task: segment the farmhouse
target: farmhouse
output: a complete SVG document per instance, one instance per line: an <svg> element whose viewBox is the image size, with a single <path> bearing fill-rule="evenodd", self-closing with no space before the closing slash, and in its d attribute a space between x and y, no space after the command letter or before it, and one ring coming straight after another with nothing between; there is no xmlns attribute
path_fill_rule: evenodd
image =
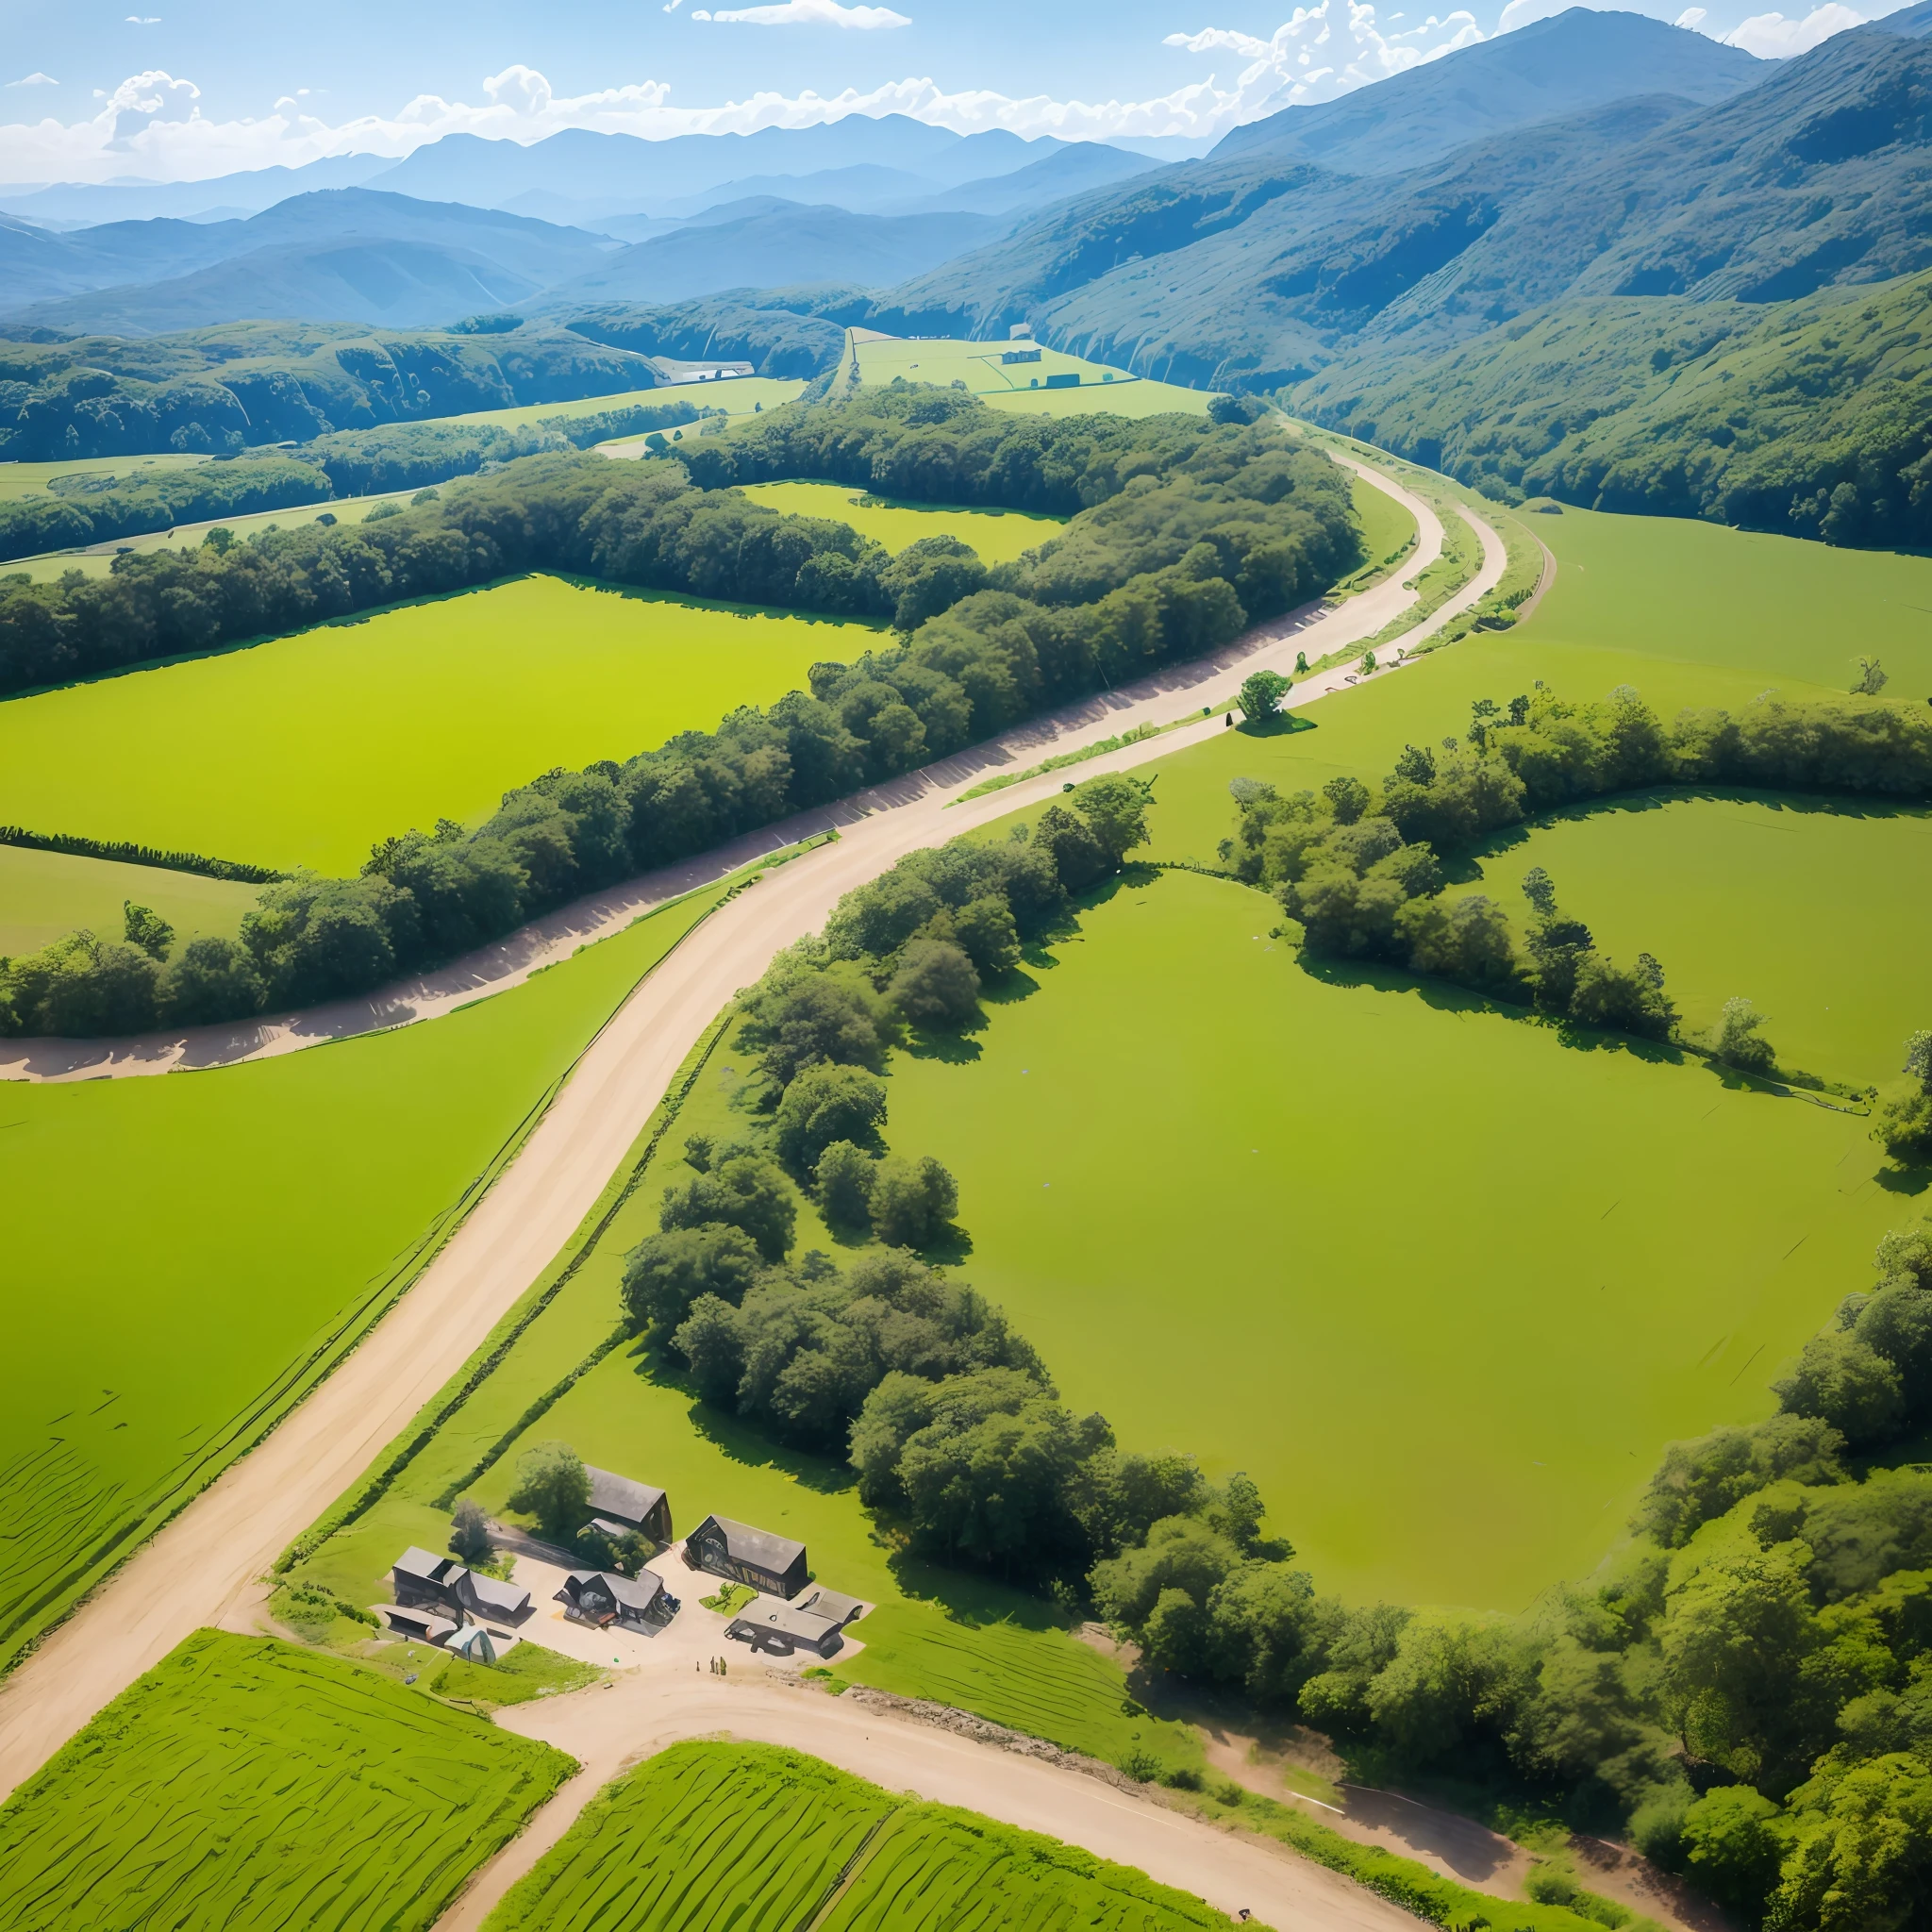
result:
<svg viewBox="0 0 1932 1932"><path fill-rule="evenodd" d="M805 1588L808 1577L805 1544L726 1519L709 1516L687 1538L682 1557L688 1567L748 1584L765 1593L790 1601Z"/></svg>
<svg viewBox="0 0 1932 1932"><path fill-rule="evenodd" d="M841 1622L781 1599L760 1595L727 1625L726 1638L748 1642L754 1648L787 1657L801 1649L809 1649L824 1658L833 1656L842 1645Z"/></svg>
<svg viewBox="0 0 1932 1932"><path fill-rule="evenodd" d="M585 1471L590 1482L591 1526L615 1541L635 1530L660 1545L668 1544L673 1539L672 1519L665 1491L607 1471L587 1466Z"/></svg>
<svg viewBox="0 0 1932 1932"><path fill-rule="evenodd" d="M528 1611L531 1596L526 1589L476 1574L451 1557L440 1557L411 1545L391 1566L392 1591L400 1607L438 1610L453 1615L458 1622L483 1617L515 1619Z"/></svg>
<svg viewBox="0 0 1932 1932"><path fill-rule="evenodd" d="M571 1572L554 1598L564 1605L567 1618L597 1627L644 1628L661 1626L677 1610L678 1603L665 1590L660 1578L646 1571L634 1580L608 1572Z"/></svg>
<svg viewBox="0 0 1932 1932"><path fill-rule="evenodd" d="M1039 363L1041 359L1041 352L1038 346L1012 349L1003 352L1000 358L1003 365L1028 363Z"/></svg>

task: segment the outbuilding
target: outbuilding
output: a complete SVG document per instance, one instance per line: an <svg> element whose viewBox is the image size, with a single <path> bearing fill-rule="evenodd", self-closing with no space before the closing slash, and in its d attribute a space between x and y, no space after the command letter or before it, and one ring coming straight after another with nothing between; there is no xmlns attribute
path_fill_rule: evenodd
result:
<svg viewBox="0 0 1932 1932"><path fill-rule="evenodd" d="M746 1641L755 1649L788 1657L804 1648L823 1657L830 1657L843 1645L840 1623L781 1599L760 1596L730 1622L726 1633L728 1639Z"/></svg>
<svg viewBox="0 0 1932 1932"><path fill-rule="evenodd" d="M637 1531L661 1546L673 1541L672 1519L665 1491L613 1473L587 1466L585 1472L590 1483L591 1525L614 1541Z"/></svg>
<svg viewBox="0 0 1932 1932"><path fill-rule="evenodd" d="M411 1545L391 1566L392 1590L398 1604L407 1607L438 1609L460 1622L473 1618L514 1620L524 1615L531 1606L528 1589L477 1574L452 1557L441 1557Z"/></svg>
<svg viewBox="0 0 1932 1932"><path fill-rule="evenodd" d="M571 1620L601 1628L612 1626L637 1628L658 1627L679 1607L655 1574L645 1570L635 1580L611 1573L584 1571L570 1573L556 1595Z"/></svg>
<svg viewBox="0 0 1932 1932"><path fill-rule="evenodd" d="M707 1517L685 1541L683 1557L688 1567L750 1585L761 1592L789 1601L798 1595L809 1580L805 1544L715 1515Z"/></svg>

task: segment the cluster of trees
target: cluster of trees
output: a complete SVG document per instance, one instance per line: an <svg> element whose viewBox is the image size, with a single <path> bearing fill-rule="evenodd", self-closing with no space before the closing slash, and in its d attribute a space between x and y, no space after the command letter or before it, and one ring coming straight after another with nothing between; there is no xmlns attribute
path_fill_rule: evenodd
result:
<svg viewBox="0 0 1932 1932"><path fill-rule="evenodd" d="M1177 1506L1153 1522L1145 1538L1091 1570L1094 1604L1159 1667L1241 1690L1338 1737L1388 1777L1443 1771L1561 1798L1578 1824L1625 1826L1643 1851L1691 1878L1746 1923L1805 1932L1920 1925L1932 1903L1932 1475L1920 1466L1856 1473L1846 1452L1894 1441L1932 1420L1932 1241L1922 1229L1881 1244L1877 1288L1849 1301L1836 1331L1810 1343L1768 1422L1673 1447L1632 1524L1640 1540L1599 1588L1573 1591L1521 1620L1327 1600L1258 1529L1258 1499L1175 1476ZM1733 1527L1683 1554L1698 1528L1722 1517Z"/></svg>
<svg viewBox="0 0 1932 1932"><path fill-rule="evenodd" d="M356 993L483 943L552 907L928 762L1050 705L1224 642L1248 622L1308 594L1359 557L1359 542L1341 474L1316 453L1281 447L1261 428L1193 425L1174 475L1140 474L1001 581L952 539L926 539L893 558L840 522L780 515L734 492L696 490L675 464L617 464L574 454L533 457L361 525L266 532L239 544L218 530L197 550L121 557L106 580L71 575L53 587L0 582L0 686L42 682L543 566L742 601L891 613L910 634L849 664L814 665L810 688L628 760L543 774L473 831L447 821L383 841L356 880L302 876L269 886L238 941L195 941L193 975L176 998L157 979L150 1009L112 950L77 939L0 970L0 1027L41 1032L54 1011L77 1024L85 1001L46 997L44 984L119 974L94 1031L136 1030L157 1019L209 1022ZM1072 872L1097 859L1083 820L1054 815ZM942 964L925 964L921 997L942 1008L958 994Z"/></svg>
<svg viewBox="0 0 1932 1932"><path fill-rule="evenodd" d="M573 1551L587 1567L635 1577L658 1551L651 1540L634 1528L615 1538L593 1526L591 1517L591 1484L588 1470L577 1453L567 1443L552 1441L532 1445L520 1456L507 1507L533 1516L547 1538ZM472 1567L488 1563L492 1556L487 1516L475 1498L459 1498L453 1513L450 1548Z"/></svg>
<svg viewBox="0 0 1932 1932"><path fill-rule="evenodd" d="M397 422L622 393L653 388L658 375L645 357L552 324L534 324L508 332L374 330L353 324L258 321L131 340L102 336L50 342L0 341L0 460L66 460L172 451L215 455Z"/></svg>
<svg viewBox="0 0 1932 1932"><path fill-rule="evenodd" d="M622 1297L633 1328L688 1370L703 1394L793 1444L854 1457L872 1499L891 1498L924 1548L980 1562L1049 1571L1066 1558L1070 1503L1062 1479L1104 1447L1105 1426L1066 1418L1036 1354L974 1290L941 1274L918 1252L952 1235L958 1188L939 1161L883 1153L887 1050L911 1028L954 1030L976 1021L980 988L1017 965L1023 937L1042 931L1144 836L1145 793L1129 778L1105 777L1078 789L1023 837L991 846L962 841L914 854L839 904L822 935L791 948L743 997L742 1043L760 1054L765 1113L741 1142L687 1141L691 1177L664 1191L659 1229L627 1257ZM793 1257L799 1191L805 1190L841 1232L880 1241L844 1269L816 1250Z"/></svg>
<svg viewBox="0 0 1932 1932"><path fill-rule="evenodd" d="M1524 881L1532 919L1520 937L1505 909L1485 893L1443 897L1441 861L1543 811L1627 790L1660 784L1715 784L1911 798L1932 793L1932 719L1897 706L1842 701L1795 707L1764 700L1743 711L1687 710L1668 726L1626 686L1597 704L1568 704L1540 683L1507 705L1476 700L1466 735L1445 737L1438 749L1408 745L1378 789L1350 775L1285 798L1257 779L1232 780L1238 822L1221 855L1244 880L1273 889L1316 954L1387 960L1591 1025L1664 1039L1675 1023L1658 962L1647 953L1623 966L1598 952L1589 927L1558 909L1554 884L1540 867ZM1740 1065L1769 1064L1747 1004L1728 1017L1718 1051Z"/></svg>

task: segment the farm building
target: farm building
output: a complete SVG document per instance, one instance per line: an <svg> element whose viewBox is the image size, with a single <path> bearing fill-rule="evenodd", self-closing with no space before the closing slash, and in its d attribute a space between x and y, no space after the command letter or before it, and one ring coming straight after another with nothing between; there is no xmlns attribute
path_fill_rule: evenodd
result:
<svg viewBox="0 0 1932 1932"><path fill-rule="evenodd" d="M709 1516L689 1536L683 1549L687 1566L752 1586L762 1592L791 1601L808 1582L806 1545L727 1519Z"/></svg>
<svg viewBox="0 0 1932 1932"><path fill-rule="evenodd" d="M462 1627L446 1640L443 1648L475 1663L492 1665L500 1662L523 1641L515 1636L472 1624Z"/></svg>
<svg viewBox="0 0 1932 1932"><path fill-rule="evenodd" d="M392 1589L398 1604L406 1607L438 1609L460 1621L484 1617L514 1620L528 1611L531 1596L526 1589L476 1574L453 1557L440 1557L411 1545L391 1566Z"/></svg>
<svg viewBox="0 0 1932 1932"><path fill-rule="evenodd" d="M391 1606L376 1606L376 1611L385 1621L392 1633L405 1639L441 1645L463 1626L431 1609Z"/></svg>
<svg viewBox="0 0 1932 1932"><path fill-rule="evenodd" d="M796 1607L829 1620L841 1628L858 1619L864 1611L866 1607L862 1600L823 1588L814 1588L798 1601Z"/></svg>
<svg viewBox="0 0 1932 1932"><path fill-rule="evenodd" d="M571 1620L599 1627L654 1628L666 1623L679 1607L658 1576L645 1570L636 1580L608 1573L584 1571L570 1573L556 1595Z"/></svg>
<svg viewBox="0 0 1932 1932"><path fill-rule="evenodd" d="M1003 365L1028 363L1039 363L1041 359L1041 351L1036 346L1026 347L1018 347L1003 352L1000 358Z"/></svg>
<svg viewBox="0 0 1932 1932"><path fill-rule="evenodd" d="M585 1472L590 1483L591 1526L616 1541L635 1530L659 1545L669 1544L673 1537L672 1519L665 1491L607 1471L587 1466Z"/></svg>
<svg viewBox="0 0 1932 1932"><path fill-rule="evenodd" d="M748 1642L755 1649L788 1657L802 1649L809 1649L824 1658L833 1656L842 1645L841 1622L778 1598L761 1595L731 1621L725 1633L728 1639Z"/></svg>

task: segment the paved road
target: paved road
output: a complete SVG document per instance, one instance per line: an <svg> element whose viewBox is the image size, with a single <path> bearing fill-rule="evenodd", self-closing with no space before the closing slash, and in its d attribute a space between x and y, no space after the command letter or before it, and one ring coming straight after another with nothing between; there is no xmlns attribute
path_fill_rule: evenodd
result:
<svg viewBox="0 0 1932 1932"><path fill-rule="evenodd" d="M736 1659L731 1678L640 1674L608 1688L503 1710L497 1723L567 1750L584 1768L478 1876L439 1923L435 1932L475 1932L506 1891L562 1836L591 1797L626 1765L684 1740L720 1734L798 1748L891 1790L970 1809L1076 1845L1207 1900L1231 1915L1245 1906L1262 1924L1288 1932L1416 1932L1414 1917L1344 1878L1257 1837L1206 1824L1087 1776L812 1691L743 1675Z"/></svg>
<svg viewBox="0 0 1932 1932"><path fill-rule="evenodd" d="M663 1094L676 1069L731 991L754 983L777 949L818 928L838 898L910 852L1057 792L1058 773L946 809L964 779L942 784L930 771L872 794L873 808L829 845L776 871L703 923L659 964L607 1024L523 1149L410 1290L352 1355L264 1441L186 1507L0 1685L0 1795L12 1789L121 1690L196 1628L220 1622L225 1608L359 1474L479 1345L496 1322L570 1238ZM1341 648L1399 616L1408 594L1391 581L1325 614L1311 612L1250 634L1250 648L1214 672L1224 696L1229 674ZM1103 737L1144 718L1162 723L1186 710L1184 672L1126 701L1088 733ZM1163 758L1223 728L1218 717L1091 760L1082 776ZM1485 563L1464 596L1435 613L1414 641L1491 588L1503 572L1503 544L1480 523ZM1415 575L1440 549L1441 530L1428 506L1377 476L1417 516L1424 541L1406 574ZM1341 671L1296 688L1300 703L1341 682ZM1204 676L1191 692L1193 706L1205 701Z"/></svg>

